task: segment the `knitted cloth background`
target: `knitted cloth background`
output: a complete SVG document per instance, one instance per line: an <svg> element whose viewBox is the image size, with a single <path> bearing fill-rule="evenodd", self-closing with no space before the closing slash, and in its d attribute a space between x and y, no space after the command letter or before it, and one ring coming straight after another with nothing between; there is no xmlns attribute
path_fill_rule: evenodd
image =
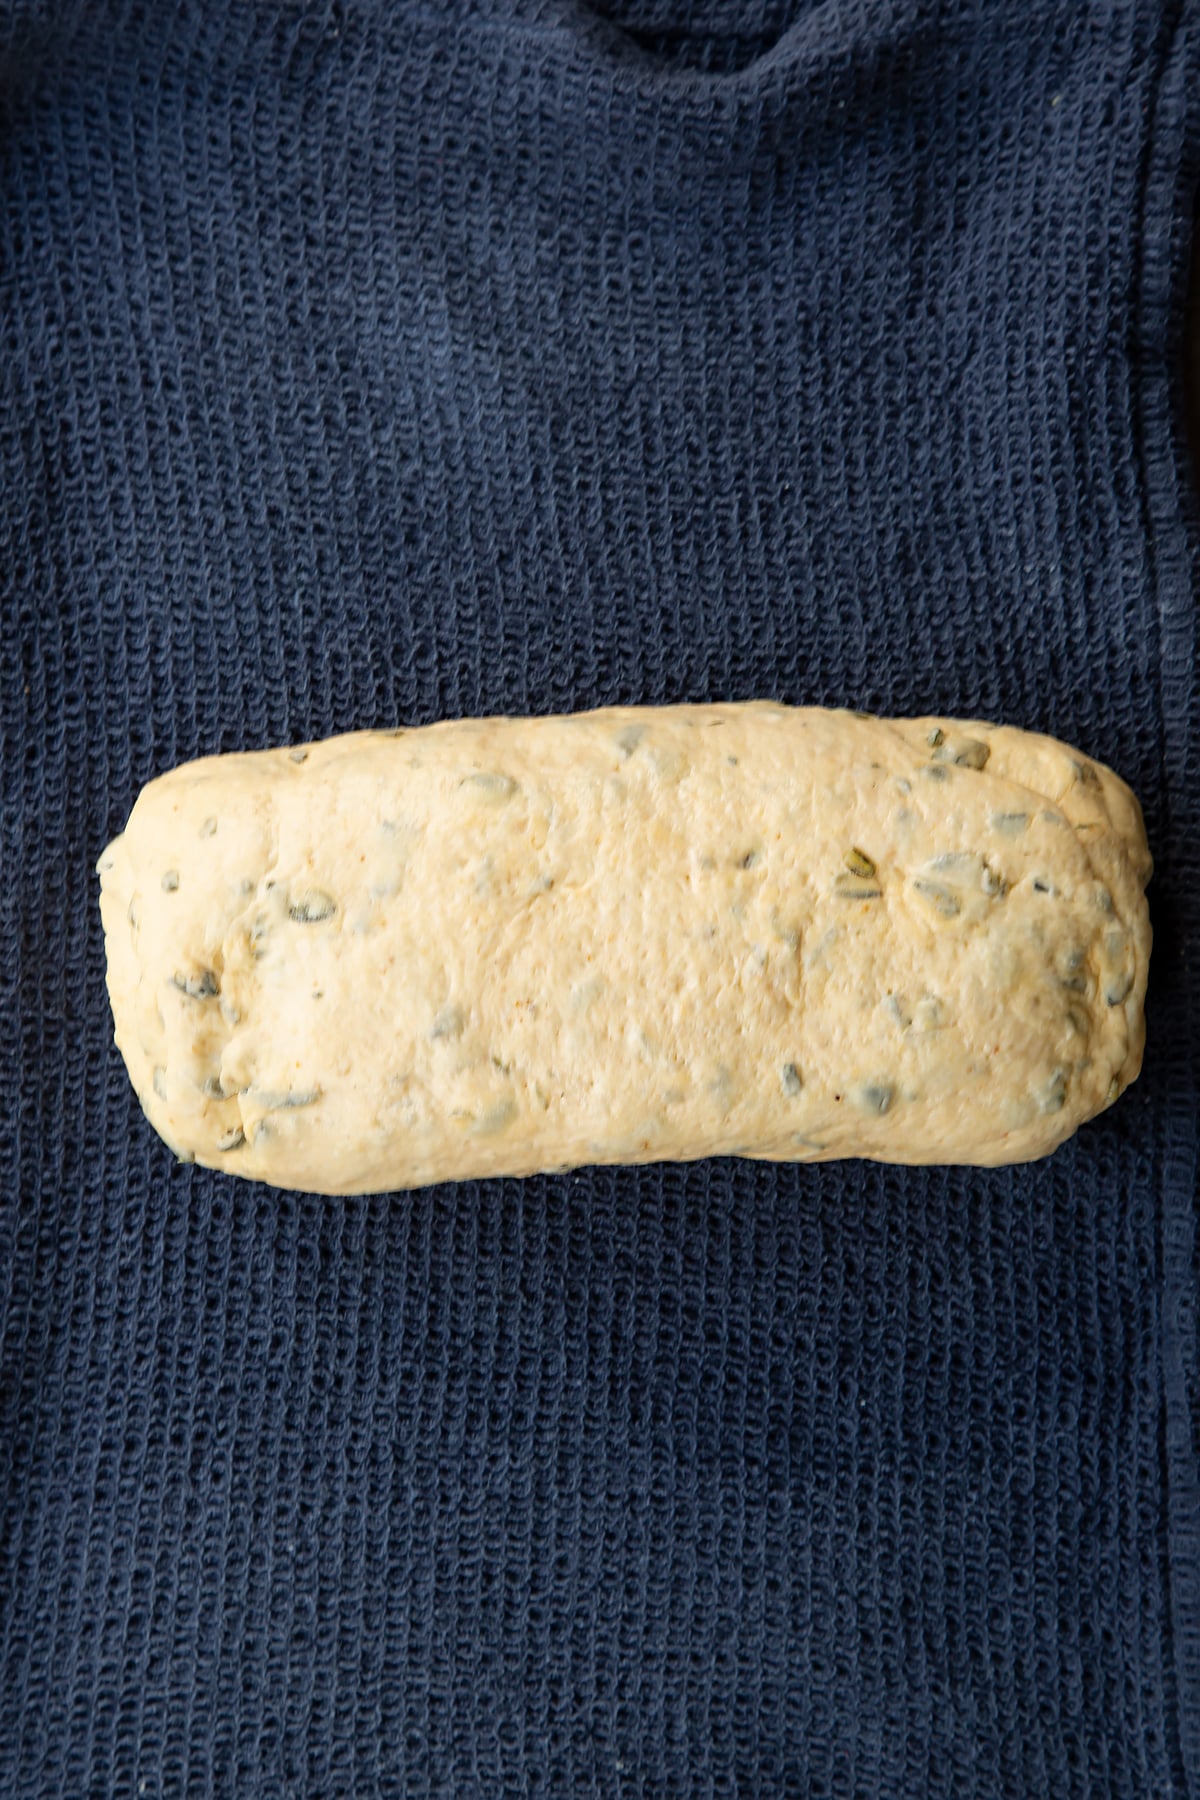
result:
<svg viewBox="0 0 1200 1800"><path fill-rule="evenodd" d="M0 1791L6 1796L673 1794L1028 1796L1200 1794L1200 1527L1195 1388L1200 745L1194 605L1198 528L1176 392L1192 199L1200 172L1199 8L1137 0L465 0L0 0ZM188 756L441 716L754 695L888 711L940 709L1054 731L1116 766L1142 796L1157 866L1147 1068L1138 1086L1045 1165L993 1172L705 1163L333 1202L269 1191L175 1164L144 1122L111 1040L93 863L147 777Z"/></svg>

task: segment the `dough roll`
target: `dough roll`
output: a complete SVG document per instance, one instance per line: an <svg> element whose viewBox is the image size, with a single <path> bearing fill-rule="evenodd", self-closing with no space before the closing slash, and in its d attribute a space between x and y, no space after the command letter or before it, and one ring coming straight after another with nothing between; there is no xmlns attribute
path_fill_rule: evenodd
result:
<svg viewBox="0 0 1200 1800"><path fill-rule="evenodd" d="M1138 1075L1151 936L1144 890L1152 869L1137 799L1112 772L1051 739L1010 728L932 718L900 720L752 703L461 722L198 761L151 781L98 865L115 1035L148 1120L182 1158L276 1185L340 1195L581 1166L732 1155L793 1161L861 1157L901 1163L1001 1164L1045 1156Z"/></svg>

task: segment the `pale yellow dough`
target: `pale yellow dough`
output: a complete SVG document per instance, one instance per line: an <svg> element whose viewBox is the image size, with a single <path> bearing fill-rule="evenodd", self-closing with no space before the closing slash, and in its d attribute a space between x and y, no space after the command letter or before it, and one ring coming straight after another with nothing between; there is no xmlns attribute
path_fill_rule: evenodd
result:
<svg viewBox="0 0 1200 1800"><path fill-rule="evenodd" d="M277 1185L341 1195L592 1164L739 1156L787 1160L863 1157L900 1163L1007 1163L1046 1155L1138 1075L1151 933L1143 890L1152 869L1137 801L1115 774L1051 739L1009 728L934 719L883 721L841 712L742 704L600 711L571 717L457 722L191 763L150 782L99 865L115 1036L149 1121L181 1157Z"/></svg>

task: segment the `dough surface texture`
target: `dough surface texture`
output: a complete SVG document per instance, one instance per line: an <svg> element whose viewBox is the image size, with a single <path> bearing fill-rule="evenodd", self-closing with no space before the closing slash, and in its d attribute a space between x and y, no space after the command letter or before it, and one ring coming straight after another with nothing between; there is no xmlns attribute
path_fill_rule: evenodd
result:
<svg viewBox="0 0 1200 1800"><path fill-rule="evenodd" d="M1012 728L934 718L890 721L818 709L742 703L459 722L196 761L151 781L98 865L115 1037L149 1121L180 1157L279 1186L340 1195L598 1164L736 1156L998 1165L1047 1155L1138 1075L1151 933L1144 889L1152 868L1137 800L1114 773L1054 740Z"/></svg>

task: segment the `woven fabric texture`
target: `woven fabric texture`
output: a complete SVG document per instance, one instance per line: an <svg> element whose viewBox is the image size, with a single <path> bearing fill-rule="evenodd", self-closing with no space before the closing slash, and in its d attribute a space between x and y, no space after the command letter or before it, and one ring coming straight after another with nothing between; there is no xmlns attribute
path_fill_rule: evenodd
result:
<svg viewBox="0 0 1200 1800"><path fill-rule="evenodd" d="M0 0L0 1794L12 1797L657 1795L1136 1797L1200 1794L1200 1485L1197 1481L1196 1246L1200 769L1195 602L1199 532L1178 383L1193 195L1200 177L1200 18L1195 0L603 0ZM148 777L192 755L449 716L753 695L893 712L936 709L1051 730L1117 767L1142 797L1157 866L1147 1068L1134 1090L1044 1165L992 1172L706 1163L325 1202L177 1166L143 1121L110 1036L94 862Z"/></svg>

